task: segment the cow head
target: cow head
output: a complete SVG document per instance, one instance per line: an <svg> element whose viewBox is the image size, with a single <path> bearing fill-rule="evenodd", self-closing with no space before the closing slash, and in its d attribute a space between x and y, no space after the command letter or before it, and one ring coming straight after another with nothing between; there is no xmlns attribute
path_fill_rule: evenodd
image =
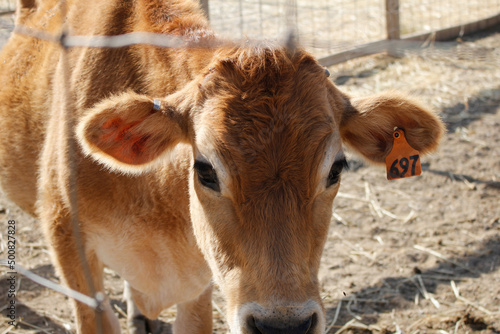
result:
<svg viewBox="0 0 500 334"><path fill-rule="evenodd" d="M424 153L435 148L443 131L442 125L438 118L414 101L397 94L386 94L352 100L336 88L316 61L304 52L267 48L246 48L222 52L207 69L183 89L160 100L162 107L155 107L153 97L128 93L108 99L95 106L79 124L77 133L84 150L111 169L131 173L149 171L154 172L154 166L167 159L174 146L181 142L192 145L192 169L190 173L190 206L193 228L198 244L227 300L228 320L233 333L323 333L325 318L319 292L318 269L331 218L333 200L338 190L342 169L346 164L341 143L346 143L371 161L383 162L391 147L394 127L404 128L409 144Z"/></svg>

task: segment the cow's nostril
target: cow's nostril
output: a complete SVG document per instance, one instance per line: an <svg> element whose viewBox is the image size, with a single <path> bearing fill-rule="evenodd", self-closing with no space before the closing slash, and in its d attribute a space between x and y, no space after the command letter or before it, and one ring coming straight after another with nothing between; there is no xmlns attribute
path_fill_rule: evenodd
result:
<svg viewBox="0 0 500 334"><path fill-rule="evenodd" d="M253 316L249 316L247 319L246 323L248 328L249 329L251 334L260 334L263 332L260 332L258 328L257 328L255 323L255 319Z"/></svg>
<svg viewBox="0 0 500 334"><path fill-rule="evenodd" d="M291 320L286 322L279 321L266 319L256 319L253 317L249 317L247 324L253 334L308 334L312 333L312 331L316 324L316 315L314 315L306 319L306 320L295 325L291 325L290 322L296 322Z"/></svg>

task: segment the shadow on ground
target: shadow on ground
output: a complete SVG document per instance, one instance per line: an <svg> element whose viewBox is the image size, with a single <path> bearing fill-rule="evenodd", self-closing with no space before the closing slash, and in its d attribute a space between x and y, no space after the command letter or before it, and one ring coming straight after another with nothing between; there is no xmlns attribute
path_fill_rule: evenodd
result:
<svg viewBox="0 0 500 334"><path fill-rule="evenodd" d="M49 316L43 315L40 311L29 307L21 302L20 300L16 299L16 309L15 307L16 317L17 329L33 330L35 332L47 332L55 334L66 334L71 332L54 322ZM35 298L43 294L46 290L46 288L35 283L17 273L16 278L16 284L20 284L16 288L16 294L25 293L29 293L31 298ZM56 280L53 267L50 265L43 265L30 270L34 273L45 278L53 281ZM9 284L0 284L0 294L2 300L9 301L8 294ZM7 323L9 319L7 317L9 310L5 309L0 313ZM4 282L13 275L7 274L0 277L0 282Z"/></svg>
<svg viewBox="0 0 500 334"><path fill-rule="evenodd" d="M449 132L454 132L457 128L466 127L470 124L481 119L486 114L496 114L500 109L500 87L483 91L468 100L467 105L464 103L458 103L452 106L444 108L441 112L442 117L446 124Z"/></svg>
<svg viewBox="0 0 500 334"><path fill-rule="evenodd" d="M343 299L345 305L351 300L355 301L348 312L347 307L342 307L336 326L342 326L353 318L353 313L360 316L364 324L376 324L381 313L387 313L395 309L405 308L414 303L415 296L422 293L417 280L422 280L427 291L434 293L439 285L449 285L452 280L458 281L467 278L477 278L484 274L492 273L498 270L500 266L500 236L495 236L487 241L471 253L460 257L451 258L446 261L441 262L435 267L422 271L417 267L414 268L414 275L410 276L388 277L371 286L363 288ZM500 333L500 328L492 328L480 319L470 317L466 323L472 330L489 329L496 333ZM328 308L326 317L332 321L337 308Z"/></svg>
<svg viewBox="0 0 500 334"><path fill-rule="evenodd" d="M439 285L448 284L452 280L460 280L466 278L477 278L484 274L492 273L498 270L500 266L500 235L488 240L469 254L459 257L449 259L440 263L436 266L427 270L423 271L416 267L412 276L387 277L375 284L361 289L344 299L346 303L350 300L355 300L354 305L350 307L350 312L354 312L361 316L364 324L376 324L379 314L390 312L394 309L406 307L414 301L415 295L422 293L417 282L421 278L427 291L433 293ZM18 302L17 307L17 314L23 321L18 328L33 329L29 324L34 324L56 334L64 334L69 332L48 317ZM42 294L45 288L24 278L21 283L21 289L37 295ZM33 269L34 273L53 280L55 276L51 265L46 265ZM487 324L471 317L468 324L470 328L478 330L487 328L500 332L500 328L489 328ZM352 315L344 307L340 313L339 320L336 325L341 326L351 319ZM161 331L154 333L171 333L171 325L167 323L162 323ZM117 304L122 310L126 310L126 304L119 300L111 300L112 305ZM6 296L8 287L3 283L0 287L0 296ZM337 308L328 308L327 313L327 318L332 319ZM1 282L7 279L9 275L5 275L0 278ZM2 310L2 315L6 318L6 310ZM441 279L435 279L438 274ZM398 298L394 298L397 294Z"/></svg>

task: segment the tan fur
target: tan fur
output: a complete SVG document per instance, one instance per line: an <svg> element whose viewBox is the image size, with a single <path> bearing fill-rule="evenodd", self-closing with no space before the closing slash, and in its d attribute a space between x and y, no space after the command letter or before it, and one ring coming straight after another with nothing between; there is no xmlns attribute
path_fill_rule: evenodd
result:
<svg viewBox="0 0 500 334"><path fill-rule="evenodd" d="M342 136L346 143L354 147L369 159L375 162L381 163L385 162L385 158L389 153L392 147L392 139L395 123L399 128L403 129L410 145L417 150L425 153L435 150L445 129L441 121L418 102L406 96L393 92L389 94L380 94L368 98L352 99L353 110L349 110L347 116L341 125ZM370 131L366 133L366 129L370 127Z"/></svg>
<svg viewBox="0 0 500 334"><path fill-rule="evenodd" d="M330 222L332 203L339 186L325 187L329 166L341 149L341 139L372 161L381 162L389 152L394 127L403 128L411 145L425 153L435 148L444 129L438 118L415 101L394 93L351 100L330 82L317 62L306 52L261 43L238 45L217 39L195 3L187 0L107 1L68 1L67 25L74 35L113 35L136 31L149 31L186 37L188 48L168 49L142 45L116 49L75 47L67 52L70 75L69 99L76 125L78 208L86 254L97 289L103 290L102 267L109 266L129 282L131 295L142 312L152 319L170 305L178 304L178 315L173 329L178 333L211 333L211 278L215 279L226 297L228 318L232 333L250 333L262 326L284 331L310 325L310 334L323 333L325 320L317 278L320 258ZM54 264L66 285L84 293L90 293L79 262L69 220L68 171L64 85L60 50L52 43L14 34L1 52L0 127L0 181L4 190L18 205L39 218L54 256ZM59 0L19 1L17 22L57 34L62 16ZM202 159L213 165L220 182L220 194L202 185L192 167L195 159ZM95 333L94 313L87 307L75 302L78 333ZM104 317L105 334L119 332L115 317L108 310ZM162 101L160 110L153 109L153 98Z"/></svg>

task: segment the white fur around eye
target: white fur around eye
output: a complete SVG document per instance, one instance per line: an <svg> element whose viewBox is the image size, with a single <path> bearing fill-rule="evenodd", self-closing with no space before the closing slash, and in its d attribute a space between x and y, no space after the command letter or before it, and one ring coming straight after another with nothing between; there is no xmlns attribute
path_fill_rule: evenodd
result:
<svg viewBox="0 0 500 334"><path fill-rule="evenodd" d="M340 140L341 139L336 136L331 139L324 154L324 157L320 165L319 170L319 182L317 186L317 192L323 191L326 187L326 181L325 181L329 174L333 164L335 161L340 160L344 157Z"/></svg>
<svg viewBox="0 0 500 334"><path fill-rule="evenodd" d="M222 196L229 196L229 189L227 185L229 177L228 170L225 165L222 161L214 147L211 143L213 142L213 137L209 130L205 131L201 130L197 137L197 142L195 155L195 159L202 162L210 164L216 172L219 183L220 188Z"/></svg>

